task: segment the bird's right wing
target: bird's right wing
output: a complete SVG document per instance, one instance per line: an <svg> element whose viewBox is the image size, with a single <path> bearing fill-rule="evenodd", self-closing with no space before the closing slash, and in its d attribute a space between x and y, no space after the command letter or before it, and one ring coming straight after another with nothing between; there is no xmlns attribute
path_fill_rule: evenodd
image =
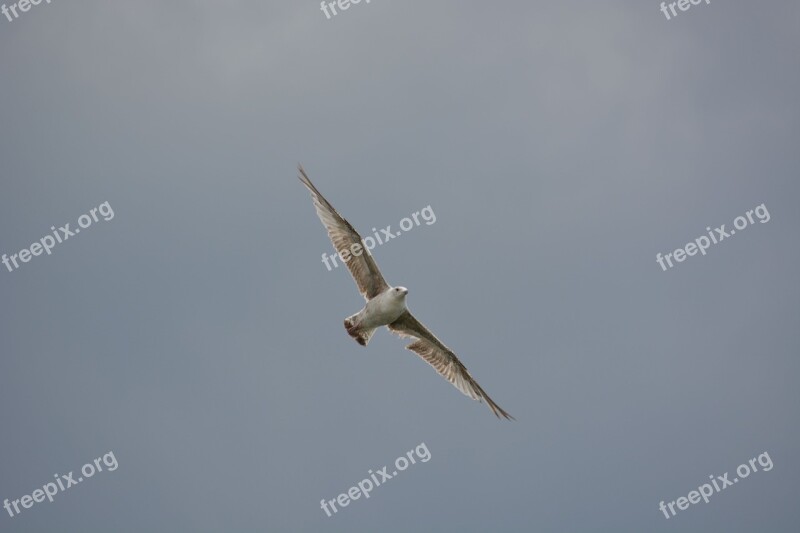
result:
<svg viewBox="0 0 800 533"><path fill-rule="evenodd" d="M313 185L301 165L298 165L299 179L310 190L317 214L326 229L331 240L340 257L350 255L349 260L344 262L354 279L361 294L367 301L389 288L370 253L363 245L362 238L358 233L334 208ZM354 244L358 244L361 248L361 252L358 256L352 253Z"/></svg>
<svg viewBox="0 0 800 533"><path fill-rule="evenodd" d="M399 336L413 338L414 342L406 346L407 349L413 351L428 363L443 377L456 387L459 391L475 400L484 401L498 418L515 419L491 399L470 374L454 353L437 338L407 310L398 319L387 325L388 329Z"/></svg>

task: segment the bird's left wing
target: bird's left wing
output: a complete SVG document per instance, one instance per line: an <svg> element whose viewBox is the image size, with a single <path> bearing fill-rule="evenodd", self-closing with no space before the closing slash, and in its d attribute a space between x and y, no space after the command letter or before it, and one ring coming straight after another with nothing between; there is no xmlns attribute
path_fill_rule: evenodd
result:
<svg viewBox="0 0 800 533"><path fill-rule="evenodd" d="M311 193L317 214L325 227L332 242L340 257L349 256L349 260L344 262L354 279L361 294L367 301L389 288L376 264L368 250L364 248L361 236L334 208L313 185L300 164L298 168L300 181L308 188ZM353 244L358 244L362 249L360 255L353 255Z"/></svg>
<svg viewBox="0 0 800 533"><path fill-rule="evenodd" d="M405 347L414 352L431 365L442 376L463 393L478 401L485 401L494 414L499 418L513 419L514 418L493 401L468 372L466 367L461 363L455 354L440 341L407 310L399 318L387 326L390 331L402 337L408 337L416 340Z"/></svg>

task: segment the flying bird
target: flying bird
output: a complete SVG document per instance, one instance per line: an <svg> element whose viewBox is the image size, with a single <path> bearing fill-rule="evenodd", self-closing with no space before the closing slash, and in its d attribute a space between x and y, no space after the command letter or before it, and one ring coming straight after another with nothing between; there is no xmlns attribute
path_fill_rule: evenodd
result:
<svg viewBox="0 0 800 533"><path fill-rule="evenodd" d="M310 191L315 209L335 248L345 263L366 303L362 309L344 320L344 325L348 334L362 346L366 346L377 328L385 326L396 335L414 340L405 348L414 352L427 362L443 377L464 394L480 402L485 401L494 414L499 418L513 419L513 417L495 403L473 378L454 353L413 316L406 306L407 288L400 286L392 287L384 279L369 250L363 246L362 236L334 208L323 196L312 183L301 165L298 165L299 179Z"/></svg>

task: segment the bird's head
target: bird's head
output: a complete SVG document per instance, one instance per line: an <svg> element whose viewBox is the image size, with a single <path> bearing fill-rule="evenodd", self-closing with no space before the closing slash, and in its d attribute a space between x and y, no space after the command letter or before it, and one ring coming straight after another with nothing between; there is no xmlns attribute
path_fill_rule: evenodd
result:
<svg viewBox="0 0 800 533"><path fill-rule="evenodd" d="M404 287L400 286L391 289L391 294L395 297L399 299L405 299L405 298L408 293L408 289Z"/></svg>

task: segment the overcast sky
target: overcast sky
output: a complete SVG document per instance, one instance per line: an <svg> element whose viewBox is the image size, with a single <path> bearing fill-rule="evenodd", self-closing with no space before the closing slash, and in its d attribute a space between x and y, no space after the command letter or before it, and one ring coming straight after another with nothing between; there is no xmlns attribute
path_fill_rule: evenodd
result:
<svg viewBox="0 0 800 533"><path fill-rule="evenodd" d="M800 474L799 260L800 4L791 0L703 2L667 20L656 2L442 2L371 0L327 18L316 1L236 2L53 0L0 20L0 254L16 254L107 201L113 213L13 270L0 265L0 500L19 498L111 451L119 464L11 517L0 508L0 531L130 532L155 531L440 532L794 532L800 519L796 484ZM429 205L437 218L373 250L388 283L409 287L408 304L418 318L455 351L484 389L518 420L502 421L457 391L384 329L364 349L347 336L341 322L364 304L345 268L327 270L320 257L333 249L295 172L299 161L334 206L365 236ZM332 499L423 442L431 455L328 518L319 501ZM773 464L668 519L658 508L766 452ZM664 271L655 260L762 205L770 215Z"/></svg>

